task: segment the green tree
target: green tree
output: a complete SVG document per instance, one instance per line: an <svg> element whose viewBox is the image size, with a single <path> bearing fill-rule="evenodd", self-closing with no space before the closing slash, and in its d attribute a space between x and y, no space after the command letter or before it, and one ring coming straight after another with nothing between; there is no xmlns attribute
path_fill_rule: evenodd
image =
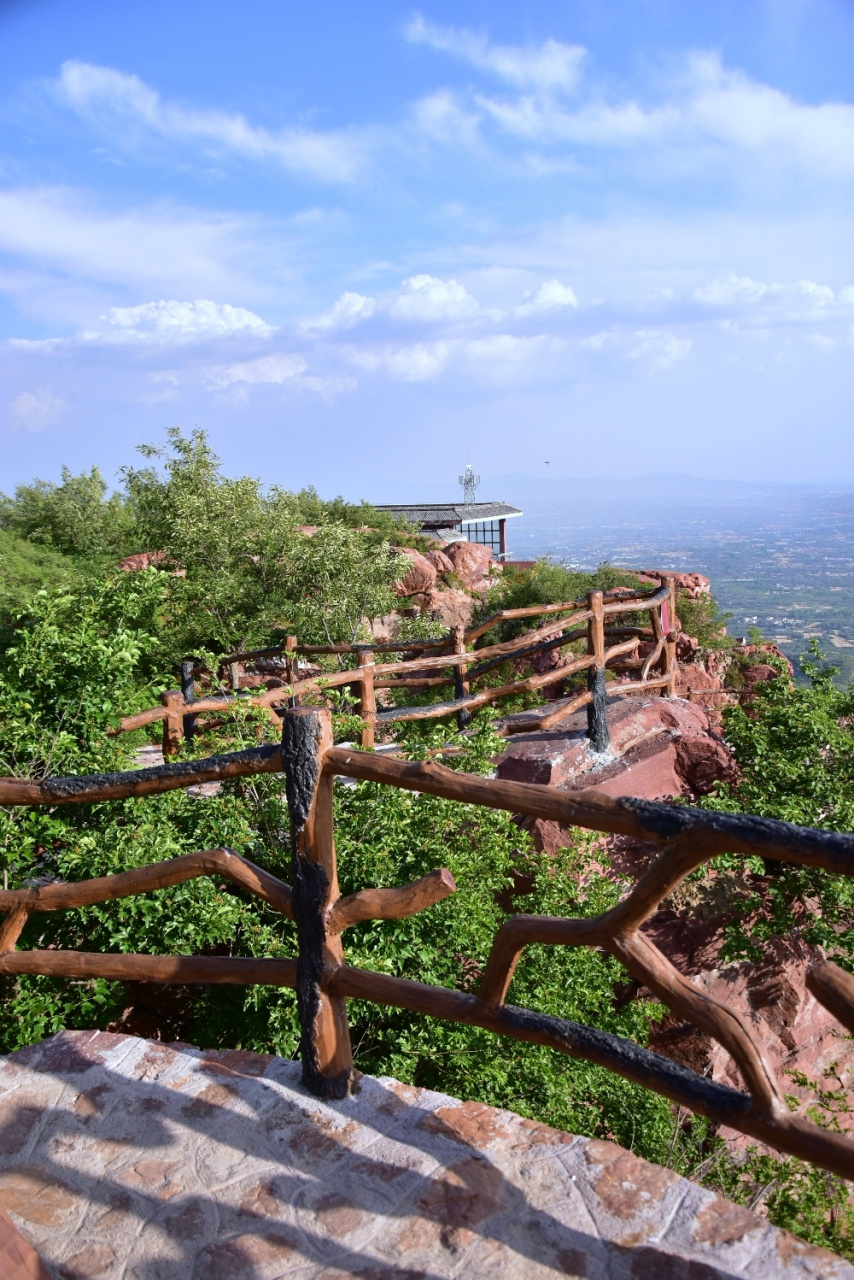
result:
<svg viewBox="0 0 854 1280"><path fill-rule="evenodd" d="M37 479L30 484L17 487L13 498L3 497L0 501L0 525L20 537L70 556L81 558L100 558L119 555L126 551L131 530L129 513L120 494L107 495L108 487L97 467L75 476L65 465L62 469L62 481L59 485Z"/></svg>
<svg viewBox="0 0 854 1280"><path fill-rule="evenodd" d="M162 465L125 469L124 480L134 513L137 540L148 549L164 551L172 570L169 591L175 653L224 652L248 645L269 643L273 627L298 630L301 639L334 642L354 640L364 619L386 613L395 600L391 587L407 568L380 534L367 534L317 509L318 529L312 536L300 530L306 506L301 498L277 487L266 494L257 478L226 478L203 432L196 430L188 438L174 428L164 449L143 445L141 452Z"/></svg>

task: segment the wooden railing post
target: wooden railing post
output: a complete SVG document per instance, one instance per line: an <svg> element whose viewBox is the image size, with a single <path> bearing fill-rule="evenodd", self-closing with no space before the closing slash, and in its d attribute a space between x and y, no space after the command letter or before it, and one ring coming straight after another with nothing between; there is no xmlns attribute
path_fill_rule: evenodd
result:
<svg viewBox="0 0 854 1280"><path fill-rule="evenodd" d="M285 653L286 679L288 684L293 685L299 679L296 651L298 640L295 635L287 635L285 641L284 649ZM290 707L298 706L298 698L294 696L287 701Z"/></svg>
<svg viewBox="0 0 854 1280"><path fill-rule="evenodd" d="M359 649L357 656L357 666L362 674L359 686L359 713L362 720L361 747L366 750L373 749L375 737L376 706L374 682L375 653L370 649Z"/></svg>
<svg viewBox="0 0 854 1280"><path fill-rule="evenodd" d="M195 697L195 687L193 674L194 664L193 659L183 659L180 665L181 683L181 691L185 705L191 703ZM184 738L189 742L193 740L195 732L195 717L191 714L185 713L183 719L183 730Z"/></svg>
<svg viewBox="0 0 854 1280"><path fill-rule="evenodd" d="M281 751L291 823L293 874L293 904L298 936L297 999L301 1029L300 1050L303 1086L320 1098L344 1098L353 1088L353 1063L344 997L327 995L323 984L344 962L340 934L327 932L328 913L339 897L333 827L333 773L323 773L323 758L333 744L331 712L325 709L291 708L285 710Z"/></svg>
<svg viewBox="0 0 854 1280"><path fill-rule="evenodd" d="M181 690L169 690L162 695L161 701L167 713L163 721L162 750L164 758L179 752L183 735L183 715L184 699Z"/></svg>
<svg viewBox="0 0 854 1280"><path fill-rule="evenodd" d="M591 616L587 624L587 643L588 653L594 660L588 670L588 689L593 697L587 706L588 736L593 752L605 753L610 745L610 736L607 718L607 700L605 662L604 607L602 591L592 591L587 593L587 603Z"/></svg>
<svg viewBox="0 0 854 1280"><path fill-rule="evenodd" d="M455 700L460 700L468 697L470 690L469 684L465 677L467 670L467 664L460 664L454 668L455 694ZM465 628L460 624L451 629L450 634L453 654L466 654ZM467 708L462 708L456 712L458 730L462 731L471 724L472 717L471 713Z"/></svg>
<svg viewBox="0 0 854 1280"><path fill-rule="evenodd" d="M666 574L664 580L669 589L668 606L668 627L665 634L665 661L663 673L668 675L668 682L663 691L665 697L677 697L677 683L678 667L676 647L676 599L675 576Z"/></svg>

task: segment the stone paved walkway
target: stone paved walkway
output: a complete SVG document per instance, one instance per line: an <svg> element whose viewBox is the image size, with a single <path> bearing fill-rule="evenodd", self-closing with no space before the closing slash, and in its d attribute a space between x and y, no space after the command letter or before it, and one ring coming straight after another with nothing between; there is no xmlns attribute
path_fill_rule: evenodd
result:
<svg viewBox="0 0 854 1280"><path fill-rule="evenodd" d="M321 1280L438 1280L448 1276L531 1280L554 1275L613 1280L711 1280L728 1278L854 1280L854 1268L767 1225L765 1221L609 1143L580 1139L491 1108L365 1076L355 1098L324 1105L301 1090L297 1063L240 1052L212 1053L103 1033L67 1032L0 1061L0 1203L57 1278L144 1280Z"/></svg>

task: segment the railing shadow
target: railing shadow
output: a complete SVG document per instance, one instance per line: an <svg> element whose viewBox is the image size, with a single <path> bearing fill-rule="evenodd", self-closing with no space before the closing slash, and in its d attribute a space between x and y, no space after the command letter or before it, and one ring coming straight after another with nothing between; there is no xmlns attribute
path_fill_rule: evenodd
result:
<svg viewBox="0 0 854 1280"><path fill-rule="evenodd" d="M299 1090L297 1065L278 1059L190 1051L202 1088L187 1075L187 1053L131 1040L124 1055L117 1037L62 1032L52 1040L6 1059L1 1075L25 1068L34 1082L29 1102L9 1100L0 1134L0 1200L6 1199L16 1176L29 1179L38 1205L37 1184L54 1187L44 1206L9 1205L61 1276L132 1275L135 1280L261 1280L292 1273L431 1280L512 1265L514 1274L560 1273L594 1277L647 1276L652 1265L670 1280L732 1280L746 1271L678 1255L679 1244L661 1244L689 1201L711 1198L674 1175L658 1169L661 1207L642 1233L626 1213L620 1229L636 1228L631 1246L602 1235L594 1190L569 1170L584 1168L580 1140L531 1148L540 1155L524 1167L534 1189L550 1186L548 1203L538 1205L486 1152L449 1130L423 1104L402 1101L389 1084L363 1077L363 1094L328 1105ZM755 1220L759 1233L741 1261L755 1265L769 1246L769 1229ZM64 1086L39 1104L32 1098L43 1075ZM107 1164L100 1174L84 1167L93 1158ZM69 1202L64 1229L55 1205ZM538 1178L536 1162L549 1163Z"/></svg>

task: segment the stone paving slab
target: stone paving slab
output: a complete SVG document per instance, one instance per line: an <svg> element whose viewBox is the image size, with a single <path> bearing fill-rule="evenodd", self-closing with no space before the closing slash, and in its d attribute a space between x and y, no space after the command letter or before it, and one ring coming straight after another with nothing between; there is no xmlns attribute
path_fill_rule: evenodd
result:
<svg viewBox="0 0 854 1280"><path fill-rule="evenodd" d="M854 1268L662 1168L647 1164L614 1144L577 1138L508 1113L384 1079L362 1077L359 1094L342 1102L321 1103L300 1088L298 1063L236 1051L217 1053L98 1032L67 1032L0 1060L0 1203L58 1280L274 1280L286 1276L301 1280L439 1280L450 1276L524 1280L564 1275L592 1280L728 1280L732 1278L854 1280Z"/></svg>

